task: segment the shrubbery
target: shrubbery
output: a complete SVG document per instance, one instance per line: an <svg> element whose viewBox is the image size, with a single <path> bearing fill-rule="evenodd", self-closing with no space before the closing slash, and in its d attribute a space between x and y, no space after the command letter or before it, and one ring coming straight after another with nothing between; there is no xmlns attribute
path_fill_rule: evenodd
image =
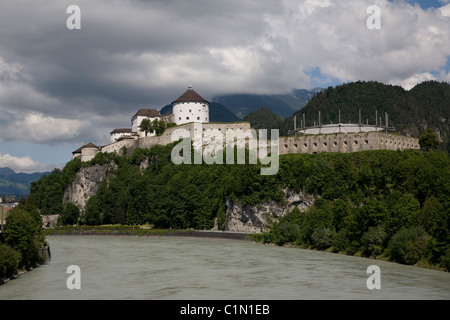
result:
<svg viewBox="0 0 450 320"><path fill-rule="evenodd" d="M0 244L0 280L11 276L15 274L19 268L19 264L21 260L21 256L20 252L5 244Z"/></svg>
<svg viewBox="0 0 450 320"><path fill-rule="evenodd" d="M6 222L4 226L3 243L0 243L0 279L8 277L16 274L18 270L29 268L44 261L42 256L39 253L39 249L45 242L44 236L42 230L42 220L39 214L27 201L23 201L23 204L11 210L6 218ZM22 208L28 208L32 211L27 211Z"/></svg>
<svg viewBox="0 0 450 320"><path fill-rule="evenodd" d="M418 262L423 256L424 258L427 251L427 245L430 238L428 234L425 231L422 226L418 226L413 228L409 229L402 230L396 233L389 242L388 249L391 260L397 262L407 264L414 264Z"/></svg>

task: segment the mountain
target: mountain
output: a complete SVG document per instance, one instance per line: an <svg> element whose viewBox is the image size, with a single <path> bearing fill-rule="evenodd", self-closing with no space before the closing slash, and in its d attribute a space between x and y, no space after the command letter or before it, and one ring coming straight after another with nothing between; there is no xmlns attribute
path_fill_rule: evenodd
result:
<svg viewBox="0 0 450 320"><path fill-rule="evenodd" d="M272 110L265 108L264 107L245 116L243 120L250 122L251 128L256 129L268 129L268 138L270 138L270 129L278 129L283 124L284 120L282 117L276 114Z"/></svg>
<svg viewBox="0 0 450 320"><path fill-rule="evenodd" d="M51 172L33 173L28 174L26 173L18 173L7 167L3 167L5 168L0 168L0 195L13 196L17 198L28 195L30 191L31 182L38 180L45 174L49 174Z"/></svg>
<svg viewBox="0 0 450 320"><path fill-rule="evenodd" d="M231 112L223 105L219 103L213 102L211 102L209 107L210 117L210 122L232 122L241 121L241 119L237 116ZM171 114L172 112L172 105L165 105L160 111L161 114Z"/></svg>
<svg viewBox="0 0 450 320"><path fill-rule="evenodd" d="M266 108L271 110L278 115L284 118L290 116L294 112L301 109L314 95L324 90L320 88L316 88L311 90L301 89L295 89L288 93L282 94L232 94L213 97L213 102L221 103L231 111L242 119L248 114L262 108Z"/></svg>
<svg viewBox="0 0 450 320"><path fill-rule="evenodd" d="M369 82L358 81L329 88L318 93L312 98L302 110L294 113L297 117L298 126L304 112L306 120L306 126L312 126L314 122L318 123L318 113L321 112L321 124L337 123L339 118L339 109L341 114L341 123L358 123L360 109L363 123L375 124L375 115L381 118L383 126L385 122L385 112L389 115L388 124L394 127L397 133L418 137L428 128L432 128L441 142L438 149L450 151L450 127L449 123L450 115L450 83L431 81L422 82L408 91L399 86L389 85L373 81ZM285 119L280 129L280 135L287 135L289 129L293 129L293 115Z"/></svg>
<svg viewBox="0 0 450 320"><path fill-rule="evenodd" d="M15 173L16 172L11 169L7 167L3 167L5 168L0 168L0 176L7 176L15 174Z"/></svg>

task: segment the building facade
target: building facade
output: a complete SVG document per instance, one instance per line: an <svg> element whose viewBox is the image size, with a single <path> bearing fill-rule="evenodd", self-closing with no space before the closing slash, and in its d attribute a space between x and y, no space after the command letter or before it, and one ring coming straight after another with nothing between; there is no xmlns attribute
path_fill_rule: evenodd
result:
<svg viewBox="0 0 450 320"><path fill-rule="evenodd" d="M209 102L192 89L191 85L187 91L178 98L172 102L173 110L173 116L174 122L178 125L192 122L196 122L205 123L209 122Z"/></svg>

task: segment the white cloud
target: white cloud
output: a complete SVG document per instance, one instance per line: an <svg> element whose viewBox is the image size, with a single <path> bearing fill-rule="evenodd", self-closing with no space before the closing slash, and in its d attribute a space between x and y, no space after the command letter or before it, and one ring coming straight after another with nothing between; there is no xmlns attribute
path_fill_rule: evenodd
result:
<svg viewBox="0 0 450 320"><path fill-rule="evenodd" d="M55 167L51 165L42 164L35 161L28 155L24 157L18 157L11 155L7 153L4 154L0 153L0 167L8 167L17 172L23 172L27 173L40 172L51 170Z"/></svg>
<svg viewBox="0 0 450 320"><path fill-rule="evenodd" d="M0 119L3 124L0 128L0 141L12 141L16 140L39 143L54 143L72 139L78 136L82 128L82 122L79 120L66 119L62 118L57 118L34 112L23 114L19 112L12 111L7 112L5 117L0 116Z"/></svg>
<svg viewBox="0 0 450 320"><path fill-rule="evenodd" d="M443 6L439 8L439 11L442 16L446 17L450 17L450 5L450 0L446 1L446 3L449 3L449 4Z"/></svg>
<svg viewBox="0 0 450 320"><path fill-rule="evenodd" d="M402 86L405 90L409 90L411 89L418 84L424 81L435 80L436 80L436 77L432 75L432 74L428 72L423 72L425 73L419 73L412 76L406 79L400 80L394 80L390 82L391 83L389 84Z"/></svg>

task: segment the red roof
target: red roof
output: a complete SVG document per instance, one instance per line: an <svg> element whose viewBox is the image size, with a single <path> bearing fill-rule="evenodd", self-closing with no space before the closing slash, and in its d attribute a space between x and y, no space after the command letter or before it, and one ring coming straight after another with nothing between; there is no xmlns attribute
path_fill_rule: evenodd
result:
<svg viewBox="0 0 450 320"><path fill-rule="evenodd" d="M172 104L182 102L195 102L208 103L209 105L209 101L208 101L202 97L190 87L189 88L189 89L178 98L174 101L173 100Z"/></svg>

